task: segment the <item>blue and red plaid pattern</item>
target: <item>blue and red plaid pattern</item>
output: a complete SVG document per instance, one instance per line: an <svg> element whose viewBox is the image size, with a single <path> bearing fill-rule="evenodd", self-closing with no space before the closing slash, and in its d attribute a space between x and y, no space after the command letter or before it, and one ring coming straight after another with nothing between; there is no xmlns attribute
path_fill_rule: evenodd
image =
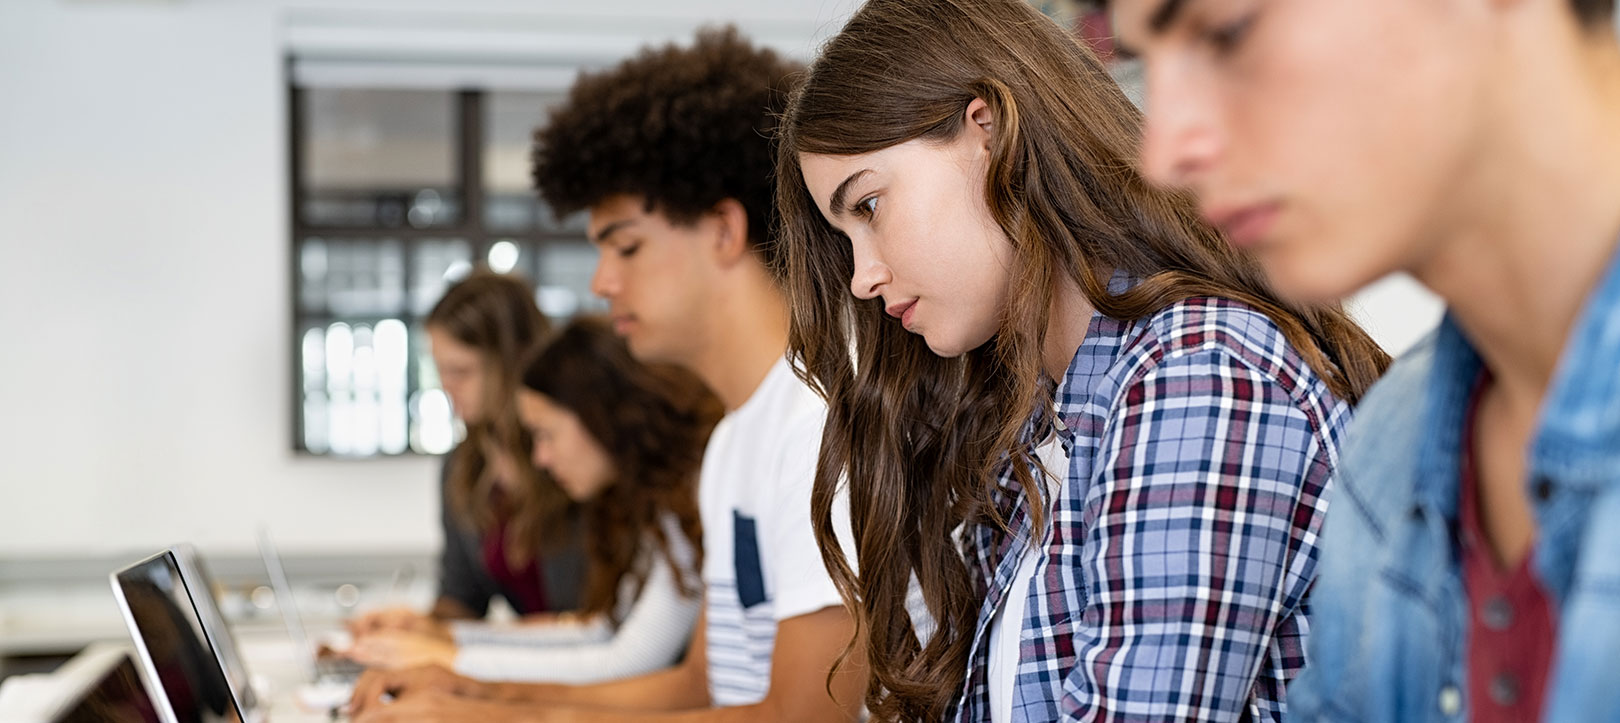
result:
<svg viewBox="0 0 1620 723"><path fill-rule="evenodd" d="M1304 665L1308 591L1314 579L1329 479L1337 463L1337 446L1352 412L1309 367L1269 318L1238 301L1199 297L1176 304L1147 319L1126 323L1096 315L1056 394L1059 436L1070 457L1066 479L1048 503L1048 529L1032 531L1022 491L1007 472L994 495L1009 529L983 524L965 536L968 559L978 574L984 597L964 688L952 716L961 721L988 721L989 624L1009 591L1018 563L1033 538L1042 545L1018 638L1020 647L1013 697L1014 721L1198 721L1281 720L1285 709L1284 687Z"/></svg>

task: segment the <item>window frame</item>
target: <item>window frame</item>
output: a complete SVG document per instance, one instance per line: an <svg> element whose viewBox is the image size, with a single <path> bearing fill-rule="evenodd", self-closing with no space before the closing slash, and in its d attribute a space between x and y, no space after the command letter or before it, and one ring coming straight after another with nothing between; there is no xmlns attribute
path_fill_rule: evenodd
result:
<svg viewBox="0 0 1620 723"><path fill-rule="evenodd" d="M460 218L452 225L417 226L349 225L336 226L306 223L303 211L305 189L303 156L308 135L304 113L309 86L300 85L293 72L294 56L286 57L286 98L289 237L287 263L288 316L285 330L289 343L289 414L292 451L299 456L349 460L366 460L434 455L419 451L408 441L412 416L409 401L418 391L422 374L413 339L425 316L412 307L411 296L417 276L416 255L423 242L457 239L467 243L474 265L487 259L491 246L502 241L517 241L524 254L533 254L533 261L513 271L538 289L534 271L540 270L547 246L589 243L583 229L540 227L538 222L523 230L489 229L485 225L486 197L483 157L485 139L487 99L493 89L463 87L446 89L452 96L452 124L453 162L461 207ZM397 318L405 324L408 332L406 379L406 448L399 453L380 451L363 455L310 450L306 442L303 333L312 323L363 322ZM305 242L312 238L350 242L398 240L403 250L403 307L398 315L316 313L303 309L301 258Z"/></svg>

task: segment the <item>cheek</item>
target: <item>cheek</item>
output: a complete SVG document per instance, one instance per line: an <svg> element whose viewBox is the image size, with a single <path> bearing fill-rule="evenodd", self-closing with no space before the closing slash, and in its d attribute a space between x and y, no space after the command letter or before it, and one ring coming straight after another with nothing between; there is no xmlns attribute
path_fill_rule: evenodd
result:
<svg viewBox="0 0 1620 723"><path fill-rule="evenodd" d="M611 458L606 454L604 450L597 449L595 460L595 475L600 482L605 485L613 479L615 473L613 464Z"/></svg>

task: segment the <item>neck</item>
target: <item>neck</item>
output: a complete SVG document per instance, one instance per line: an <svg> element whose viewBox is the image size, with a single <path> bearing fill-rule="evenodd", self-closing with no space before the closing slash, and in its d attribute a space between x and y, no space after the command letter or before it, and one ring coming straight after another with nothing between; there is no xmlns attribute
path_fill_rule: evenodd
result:
<svg viewBox="0 0 1620 723"><path fill-rule="evenodd" d="M752 396L772 368L786 353L789 328L789 312L784 293L764 268L756 264L747 264L734 272L738 275L715 288L709 301L713 311L707 324L709 332L695 356L687 366L713 390L728 412L735 411Z"/></svg>
<svg viewBox="0 0 1620 723"><path fill-rule="evenodd" d="M1066 274L1059 272L1054 274L1054 290L1043 354L1043 366L1047 376L1055 382L1061 384L1068 368L1083 342L1095 309L1087 300L1077 283Z"/></svg>
<svg viewBox="0 0 1620 723"><path fill-rule="evenodd" d="M1580 309L1614 256L1620 235L1620 52L1612 42L1584 38L1580 43L1542 44L1513 56L1511 66L1501 74L1505 89L1489 109L1492 120L1482 143L1479 172L1459 189L1464 200L1454 230L1438 241L1432 254L1413 269L1415 276L1446 299L1452 314L1477 349L1502 392L1522 408L1539 408Z"/></svg>

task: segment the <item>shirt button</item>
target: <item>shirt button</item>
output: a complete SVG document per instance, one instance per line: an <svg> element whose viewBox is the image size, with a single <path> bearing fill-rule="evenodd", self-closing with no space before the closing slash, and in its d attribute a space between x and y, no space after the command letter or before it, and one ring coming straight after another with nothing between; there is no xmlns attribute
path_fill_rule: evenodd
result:
<svg viewBox="0 0 1620 723"><path fill-rule="evenodd" d="M1492 678L1489 688L1490 699L1499 706L1510 707L1516 704L1519 699L1519 686L1517 680L1508 674L1500 674Z"/></svg>
<svg viewBox="0 0 1620 723"><path fill-rule="evenodd" d="M1458 715L1461 711L1462 705L1461 691L1455 685L1447 685L1441 689L1439 697L1439 707L1442 714L1449 717Z"/></svg>
<svg viewBox="0 0 1620 723"><path fill-rule="evenodd" d="M1512 625L1513 617L1513 610L1511 605L1504 596L1494 596L1487 600L1481 608L1481 619L1485 626L1494 631L1505 631Z"/></svg>

